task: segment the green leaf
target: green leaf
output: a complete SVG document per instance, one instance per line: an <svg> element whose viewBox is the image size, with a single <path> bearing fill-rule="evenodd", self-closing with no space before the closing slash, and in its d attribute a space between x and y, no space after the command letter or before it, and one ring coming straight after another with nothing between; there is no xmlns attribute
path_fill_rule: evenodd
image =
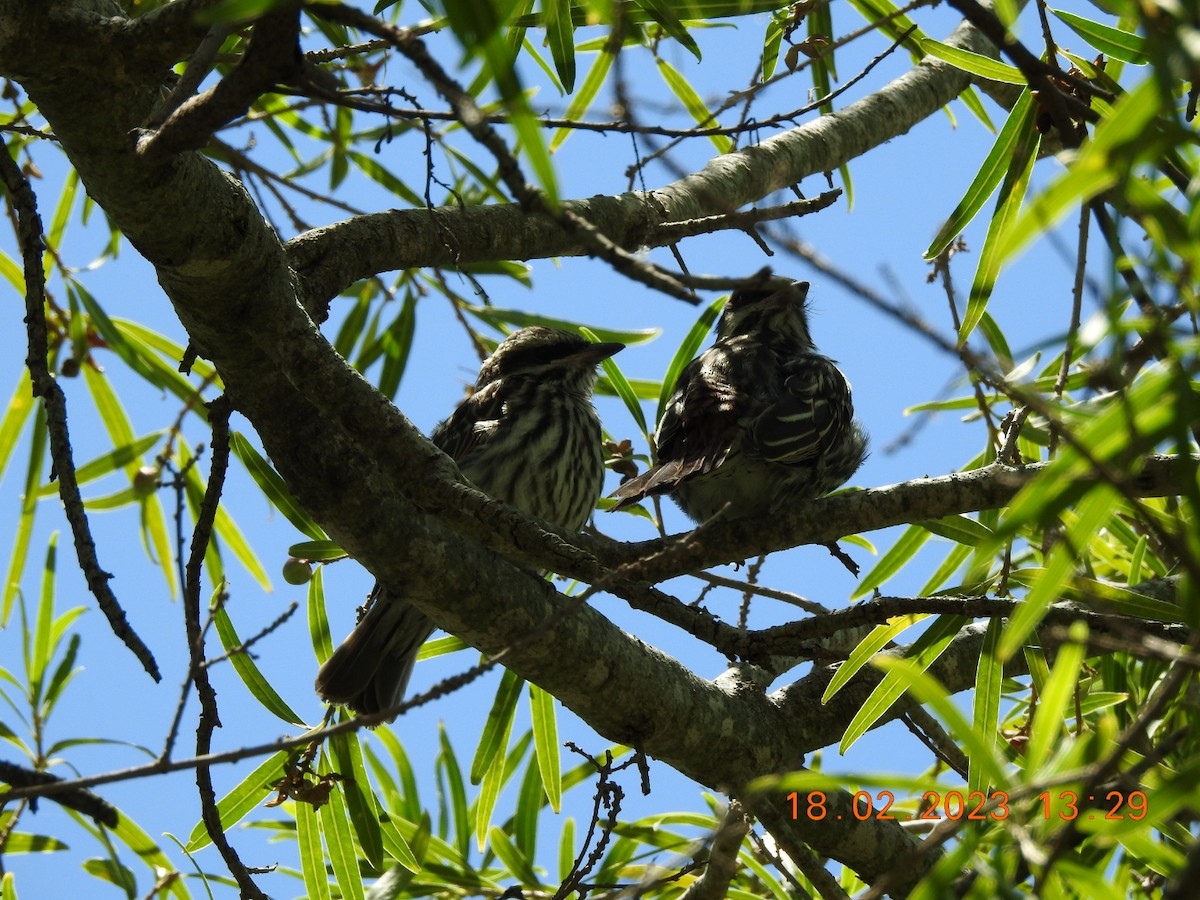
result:
<svg viewBox="0 0 1200 900"><path fill-rule="evenodd" d="M439 726L440 751L437 764L438 770L444 773L445 781L443 788L448 797L455 835L455 846L459 854L464 858L468 856L470 849L471 823L468 812L465 785L458 762L443 726Z"/></svg>
<svg viewBox="0 0 1200 900"><path fill-rule="evenodd" d="M1023 646L1033 631L1041 621L1051 603L1055 602L1074 567L1073 554L1062 542L1052 548L1044 572L1008 621L997 652L1001 660L1006 662Z"/></svg>
<svg viewBox="0 0 1200 900"><path fill-rule="evenodd" d="M910 673L897 669L887 673L882 681L877 685L848 726L839 745L840 751L844 753L884 715L905 692L907 686L911 681ZM909 649L906 657L918 671L924 672L943 653L959 630L970 620L964 616L942 615L936 618Z"/></svg>
<svg viewBox="0 0 1200 900"><path fill-rule="evenodd" d="M1048 7L1049 11L1062 21L1100 52L1121 61L1137 65L1145 65L1148 61L1146 42L1145 38L1135 34L1090 20L1069 12Z"/></svg>
<svg viewBox="0 0 1200 900"><path fill-rule="evenodd" d="M421 207L425 204L423 198L386 168L374 157L352 149L347 149L344 153L344 158L354 163L355 166L372 180L379 184L394 196L414 207Z"/></svg>
<svg viewBox="0 0 1200 900"><path fill-rule="evenodd" d="M610 384L627 408L643 433L648 435L649 431L638 396L616 363L611 357L602 361L602 366ZM587 326L581 326L580 331L583 336L594 343L599 343L600 339Z"/></svg>
<svg viewBox="0 0 1200 900"><path fill-rule="evenodd" d="M573 818L569 817L563 822L559 844L558 861L558 877L560 881L565 881L572 871L574 866L575 855L574 826L575 822Z"/></svg>
<svg viewBox="0 0 1200 900"><path fill-rule="evenodd" d="M574 34L570 12L570 0L544 0L542 8L543 25L546 29L546 41L550 47L551 55L560 81L566 93L571 93L574 88L576 73Z"/></svg>
<svg viewBox="0 0 1200 900"><path fill-rule="evenodd" d="M1018 150L1026 140L1032 126L1033 105L1031 92L1026 90L1021 92L988 154L963 197L938 232L924 254L925 259L932 260L938 257L974 218L1002 180Z"/></svg>
<svg viewBox="0 0 1200 900"><path fill-rule="evenodd" d="M231 652L242 646L242 642L228 614L227 606L218 603L212 615L217 633L235 671L252 695L266 709L287 723L303 727L305 723L279 695L260 671L251 655L246 652Z"/></svg>
<svg viewBox="0 0 1200 900"><path fill-rule="evenodd" d="M994 125L975 87L970 85L959 95L959 99L990 133L995 134L997 130Z"/></svg>
<svg viewBox="0 0 1200 900"><path fill-rule="evenodd" d="M572 99L563 118L573 121L581 118L591 106L601 87L605 82L615 56L607 51L601 51L590 67L579 90ZM568 138L574 129L563 127L556 130L550 142L549 149L551 153L555 152Z"/></svg>
<svg viewBox="0 0 1200 900"><path fill-rule="evenodd" d="M114 836L128 847L148 869L154 879L161 877L161 873L176 871L175 866L147 833L128 815L119 810L117 826L105 832ZM190 900L190 895L182 878L169 879L170 885L167 889L171 895L181 900Z"/></svg>
<svg viewBox="0 0 1200 900"><path fill-rule="evenodd" d="M473 766L473 775L479 762L485 755L485 742L495 748L487 768L481 773L479 794L475 806L474 826L479 850L483 851L486 847L492 813L505 779L507 758L506 754L513 723L512 707L515 703L524 681L519 677L505 669L504 678L511 676L512 688L507 687L503 678L496 697L492 713L500 712L495 722L490 714ZM493 726L502 724L503 730L492 730Z"/></svg>
<svg viewBox="0 0 1200 900"><path fill-rule="evenodd" d="M513 844L505 833L499 827L492 827L489 833L490 847L497 857L507 868L509 873L527 887L536 889L541 887L541 882L533 868L531 861Z"/></svg>
<svg viewBox="0 0 1200 900"><path fill-rule="evenodd" d="M1011 156L1006 159L1006 172L987 231L958 336L959 344L965 343L984 316L991 294L1005 258L1001 246L1010 223L1017 219L1028 186L1041 137L1033 125L1033 109L1031 105L1026 119L1017 123L1021 128L1015 133Z"/></svg>
<svg viewBox="0 0 1200 900"><path fill-rule="evenodd" d="M53 651L51 633L54 615L54 600L56 577L57 532L53 532L49 539L43 571L42 586L30 651L27 660L27 679L30 689L33 706L41 707L43 698L43 679Z"/></svg>
<svg viewBox="0 0 1200 900"><path fill-rule="evenodd" d="M699 61L703 58L700 49L672 8L670 0L635 0L636 4L646 11L652 20L660 25L672 37L678 41Z"/></svg>
<svg viewBox="0 0 1200 900"><path fill-rule="evenodd" d="M1040 772L1059 740L1067 714L1067 710L1078 681L1084 657L1088 630L1086 623L1077 621L1071 624L1069 631L1070 639L1058 647L1054 664L1043 691L1039 695L1030 736L1024 755L1025 771L1031 775Z"/></svg>
<svg viewBox="0 0 1200 900"><path fill-rule="evenodd" d="M230 434L230 447L267 498L298 530L314 540L322 540L327 537L317 524L311 520L295 500L283 480L242 434L235 431Z"/></svg>
<svg viewBox="0 0 1200 900"><path fill-rule="evenodd" d="M948 732L961 741L972 766L978 766L983 787L980 791L987 793L989 788L1007 789L1011 781L1006 771L1005 755L998 751L992 735L972 727L944 687L926 671L927 666L912 658L881 656L875 660L875 665L886 673L885 680L893 677L920 702L931 706L947 727Z"/></svg>
<svg viewBox="0 0 1200 900"><path fill-rule="evenodd" d="M1119 99L1112 111L1096 128L1091 140L1085 143L1066 171L1029 204L1019 217L1004 229L996 251L996 265L1000 266L1020 252L1037 236L1051 229L1069 212L1116 184L1125 170L1118 156L1157 154L1157 141L1148 140L1147 130L1160 110L1161 103L1155 79L1149 78Z"/></svg>
<svg viewBox="0 0 1200 900"><path fill-rule="evenodd" d="M76 481L81 485L100 478L118 469L126 468L131 464L140 462L143 454L161 440L165 432L157 430L128 444L116 448L89 461L76 469ZM38 493L41 497L57 495L59 489L56 481L41 486Z"/></svg>
<svg viewBox="0 0 1200 900"><path fill-rule="evenodd" d="M561 764L554 697L530 682L529 693L535 752L542 783L551 809L557 814L561 807Z"/></svg>
<svg viewBox="0 0 1200 900"><path fill-rule="evenodd" d="M968 791L986 792L997 785L990 761L1002 759L1002 742L999 727L999 712L1003 681L1003 662L997 654L1003 623L999 618L989 620L977 668L971 732L978 736L983 746L983 753L969 754Z"/></svg>
<svg viewBox="0 0 1200 900"><path fill-rule="evenodd" d="M479 784L485 773L492 767L497 756L504 753L516 707L524 681L514 673L505 669L483 729L470 772L471 784Z"/></svg>
<svg viewBox="0 0 1200 900"><path fill-rule="evenodd" d="M46 421L44 404L37 404L31 435L27 468L20 512L4 588L2 623L7 624L18 592L28 554L37 506L36 488L40 482L40 474L46 458Z"/></svg>
<svg viewBox="0 0 1200 900"><path fill-rule="evenodd" d="M826 703L843 687L870 661L874 655L885 647L904 631L927 618L928 614L912 614L893 617L886 622L877 626L857 645L843 664L837 668L822 698L822 704Z"/></svg>
<svg viewBox="0 0 1200 900"><path fill-rule="evenodd" d="M768 21L763 41L761 79L764 83L770 80L776 69L784 31L790 23L791 19L789 12L782 10L774 12Z"/></svg>
<svg viewBox="0 0 1200 900"><path fill-rule="evenodd" d="M920 28L916 28L913 20L889 0L851 0L851 5L874 27L878 27L880 31L892 40L896 40L912 29L904 41L904 45L909 51L915 62L919 62L923 53L922 42L928 38Z"/></svg>
<svg viewBox="0 0 1200 900"><path fill-rule="evenodd" d="M282 778L289 763L290 751L281 750L267 758L219 801L217 807L220 818L222 829L227 832L251 811L259 806L273 790L272 786ZM203 821L199 821L193 828L185 847L189 853L209 845L211 841Z"/></svg>
<svg viewBox="0 0 1200 900"><path fill-rule="evenodd" d="M54 837L23 832L11 832L6 836L4 850L6 855L13 854L54 852L70 849L69 845ZM12 873L6 873L4 883L5 887L0 891L0 895L6 900L16 897L15 893L10 893Z"/></svg>
<svg viewBox="0 0 1200 900"><path fill-rule="evenodd" d="M297 841L300 857L302 877L305 887L305 896L311 900L331 900L332 896L326 870L319 819L315 810L307 803L295 803L295 810Z"/></svg>
<svg viewBox="0 0 1200 900"><path fill-rule="evenodd" d="M157 561L169 591L173 596L176 590L175 571L173 563L173 548L165 511L157 495L152 494L144 498L141 509L142 538L148 556ZM109 379L89 366L85 366L83 370L86 384L107 432L115 447L128 446L136 442L132 424ZM124 465L131 481L141 460L132 460Z"/></svg>
<svg viewBox="0 0 1200 900"><path fill-rule="evenodd" d="M323 664L333 653L333 644L326 614L325 597L323 590L323 570L318 566L308 584L307 599L307 609L310 637L317 660Z"/></svg>
<svg viewBox="0 0 1200 900"><path fill-rule="evenodd" d="M79 282L71 282L68 286L68 291L82 302L90 318L90 323L103 339L108 350L112 351L136 374L151 385L170 392L185 403L189 409L201 406L197 401L197 390L176 370L175 365L165 363L159 354L136 333L126 331L123 326L110 319L99 304ZM86 375L91 367L85 366L83 370Z"/></svg>
<svg viewBox="0 0 1200 900"><path fill-rule="evenodd" d="M850 599L858 599L869 594L878 586L884 583L904 568L907 563L929 539L931 531L921 525L916 524L908 526L893 545L862 578L852 594Z"/></svg>
<svg viewBox="0 0 1200 900"><path fill-rule="evenodd" d="M514 813L512 817L503 827L512 837L517 847L527 857L532 858L538 853L538 818L543 807L546 794L543 788L543 779L539 769L536 750L525 767L525 773L520 784Z"/></svg>
<svg viewBox="0 0 1200 900"><path fill-rule="evenodd" d="M780 0L689 0L685 3L671 0L674 4L673 14L683 19L696 20L730 17L747 17L766 12L775 12L781 8ZM571 5L571 18L575 27L614 24L612 13L617 4L593 3ZM651 13L639 5L632 4L621 9L623 20L629 24L643 23L654 20ZM542 23L540 12L515 17L512 24L530 27L540 27Z"/></svg>
<svg viewBox="0 0 1200 900"><path fill-rule="evenodd" d="M1019 69L986 56L952 46L930 38L925 38L920 43L921 49L925 53L948 62L956 67L972 74L991 81L1020 85L1025 85L1027 80Z"/></svg>
<svg viewBox="0 0 1200 900"><path fill-rule="evenodd" d="M518 328L539 325L575 332L580 332L585 328L603 342L618 342L630 345L645 343L655 338L663 332L660 328L617 330L596 325L579 323L565 319L513 309L479 306L462 306L463 310L478 319L498 328L511 326Z"/></svg>
<svg viewBox="0 0 1200 900"><path fill-rule="evenodd" d="M62 239L73 209L79 183L77 170L69 169L49 227L45 233L45 243L47 250L43 257L43 271L48 279L53 270L56 256L61 250Z"/></svg>
<svg viewBox="0 0 1200 900"><path fill-rule="evenodd" d="M23 269L17 264L9 254L0 250L0 273L10 284L19 295L23 296L26 291Z"/></svg>
<svg viewBox="0 0 1200 900"><path fill-rule="evenodd" d="M913 523L931 532L961 544L975 546L992 542L995 538L994 532L984 524L966 515L950 515L938 520L923 520Z"/></svg>
<svg viewBox="0 0 1200 900"><path fill-rule="evenodd" d="M383 847L379 819L357 735L351 732L345 732L330 737L328 745L334 770L344 778L341 784L350 821L365 858L372 867L378 869L383 866ZM346 721L345 713L340 713L341 721Z"/></svg>
<svg viewBox="0 0 1200 900"><path fill-rule="evenodd" d="M521 103L508 103L510 124L517 133L521 147L547 203L552 208L557 207L559 200L556 174L542 130L540 122L523 99Z"/></svg>
<svg viewBox="0 0 1200 900"><path fill-rule="evenodd" d="M319 562L336 561L348 558L346 551L338 544L331 540L316 540L296 543L288 547L287 551L290 556L312 562Z"/></svg>
<svg viewBox="0 0 1200 900"><path fill-rule="evenodd" d="M705 308L675 352L665 373L663 379L656 412L656 422L661 420L666 408L667 403L684 369L698 354L700 348L728 300L728 296L723 296L718 298Z"/></svg>
<svg viewBox="0 0 1200 900"><path fill-rule="evenodd" d="M657 58L656 62L660 73L669 88L700 128L716 128L719 124L699 95L684 76L663 58ZM734 146L731 138L724 134L712 134L707 136L719 153L729 152Z"/></svg>
<svg viewBox="0 0 1200 900"><path fill-rule="evenodd" d="M34 399L29 386L27 373L22 369L16 388L0 422L0 483L21 433L34 407Z"/></svg>
<svg viewBox="0 0 1200 900"><path fill-rule="evenodd" d="M327 802L316 811L325 841L328 861L332 868L335 882L343 900L366 900L348 812L341 792L334 790L329 793ZM328 775L332 771L328 757L323 752L318 768L319 775Z"/></svg>

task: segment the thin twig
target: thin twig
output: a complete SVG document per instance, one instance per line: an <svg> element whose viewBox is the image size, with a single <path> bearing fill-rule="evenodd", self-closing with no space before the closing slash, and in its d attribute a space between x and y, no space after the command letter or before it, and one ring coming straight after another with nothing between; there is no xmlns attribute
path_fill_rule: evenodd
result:
<svg viewBox="0 0 1200 900"><path fill-rule="evenodd" d="M72 533L78 561L89 587L116 636L123 641L155 681L162 679L152 653L130 625L124 611L108 583L112 576L101 567L78 485L70 442L65 394L48 369L48 340L45 313L46 300L42 255L44 248L43 230L33 189L5 146L0 150L0 171L17 217L18 240L21 248L26 288L26 323L28 342L27 366L31 376L33 396L43 398L53 466L52 476L59 480L59 492Z"/></svg>
<svg viewBox="0 0 1200 900"><path fill-rule="evenodd" d="M204 638L201 623L201 578L204 561L210 542L230 457L229 420L233 405L223 396L211 402L208 407L212 427L211 468L204 496L198 511L186 568L186 579L183 595L191 674L201 705L196 742L197 757L203 757L210 752L213 732L220 724L215 692L204 661ZM237 883L242 897L267 899L228 840L220 818L210 765L201 763L196 766L196 779L201 805L201 817L207 832Z"/></svg>

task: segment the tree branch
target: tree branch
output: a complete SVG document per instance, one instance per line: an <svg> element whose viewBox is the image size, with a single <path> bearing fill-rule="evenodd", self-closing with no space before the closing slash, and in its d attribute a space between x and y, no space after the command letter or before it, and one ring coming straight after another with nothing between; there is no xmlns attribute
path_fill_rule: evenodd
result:
<svg viewBox="0 0 1200 900"><path fill-rule="evenodd" d="M66 398L61 388L48 369L48 342L45 313L46 301L42 255L44 248L43 231L33 189L5 146L0 145L0 171L16 214L26 290L26 322L28 338L27 367L31 378L33 396L43 398L53 467L51 478L59 481L59 492L72 533L78 561L89 588L114 633L130 650L156 682L162 678L152 653L129 623L125 612L108 583L113 576L101 567L77 481L68 428Z"/></svg>
<svg viewBox="0 0 1200 900"><path fill-rule="evenodd" d="M255 23L245 54L233 71L205 93L185 101L172 112L157 130L140 130L136 143L137 153L144 157L163 159L175 153L203 148L218 129L246 112L258 97L278 81L285 80L301 68L302 58L298 44L300 4L297 0L269 12Z"/></svg>
<svg viewBox="0 0 1200 900"><path fill-rule="evenodd" d="M671 231L658 231L665 224L727 214L811 175L831 171L872 148L903 134L956 97L971 83L968 73L928 56L922 63L883 88L837 112L819 118L740 151L715 157L700 171L657 190L563 202L563 210L586 221L611 242L627 250L665 245L674 239ZM306 305L313 309L360 279L388 270L427 266L451 266L495 259L525 259L580 255L588 252L588 244L547 215L528 213L516 204L424 210L393 210L355 218L307 232L287 242L291 265L305 278ZM996 49L971 26L962 25L946 40L950 45L996 57ZM485 234L489 239L476 246L447 246L431 223L435 215L441 226L459 234Z"/></svg>

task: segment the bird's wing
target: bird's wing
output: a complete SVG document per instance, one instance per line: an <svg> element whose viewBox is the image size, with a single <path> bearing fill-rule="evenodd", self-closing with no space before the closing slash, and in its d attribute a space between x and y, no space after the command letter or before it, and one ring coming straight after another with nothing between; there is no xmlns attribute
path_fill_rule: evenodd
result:
<svg viewBox="0 0 1200 900"><path fill-rule="evenodd" d="M754 454L767 461L788 464L800 464L816 458L831 445L837 442L851 425L853 415L849 382L831 359L815 354L807 354L787 362L784 368L784 389L779 399L759 414L750 427L750 448Z"/></svg>
<svg viewBox="0 0 1200 900"><path fill-rule="evenodd" d="M430 438L436 446L456 461L461 461L473 450L488 440L498 427L506 412L504 398L499 390L500 383L494 382L477 391L460 403L449 417L434 428Z"/></svg>
<svg viewBox="0 0 1200 900"><path fill-rule="evenodd" d="M745 412L739 402L746 394L734 388L730 376L730 357L724 348L718 345L709 349L685 368L667 406L656 433L658 463L643 474L623 483L611 496L619 499L612 509L619 509L652 495L669 492L685 481L708 473L723 463L736 443Z"/></svg>

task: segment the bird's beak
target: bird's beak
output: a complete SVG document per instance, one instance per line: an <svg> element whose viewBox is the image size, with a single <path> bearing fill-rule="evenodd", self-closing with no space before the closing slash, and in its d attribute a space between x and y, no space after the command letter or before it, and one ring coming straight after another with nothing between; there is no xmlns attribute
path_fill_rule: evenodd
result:
<svg viewBox="0 0 1200 900"><path fill-rule="evenodd" d="M563 360L569 364L588 365L595 365L611 357L624 348L624 344L617 342L601 342L592 344Z"/></svg>
<svg viewBox="0 0 1200 900"><path fill-rule="evenodd" d="M787 287L781 290L780 294L787 297L788 299L802 302L807 296L810 286L809 282L805 281L794 281Z"/></svg>

